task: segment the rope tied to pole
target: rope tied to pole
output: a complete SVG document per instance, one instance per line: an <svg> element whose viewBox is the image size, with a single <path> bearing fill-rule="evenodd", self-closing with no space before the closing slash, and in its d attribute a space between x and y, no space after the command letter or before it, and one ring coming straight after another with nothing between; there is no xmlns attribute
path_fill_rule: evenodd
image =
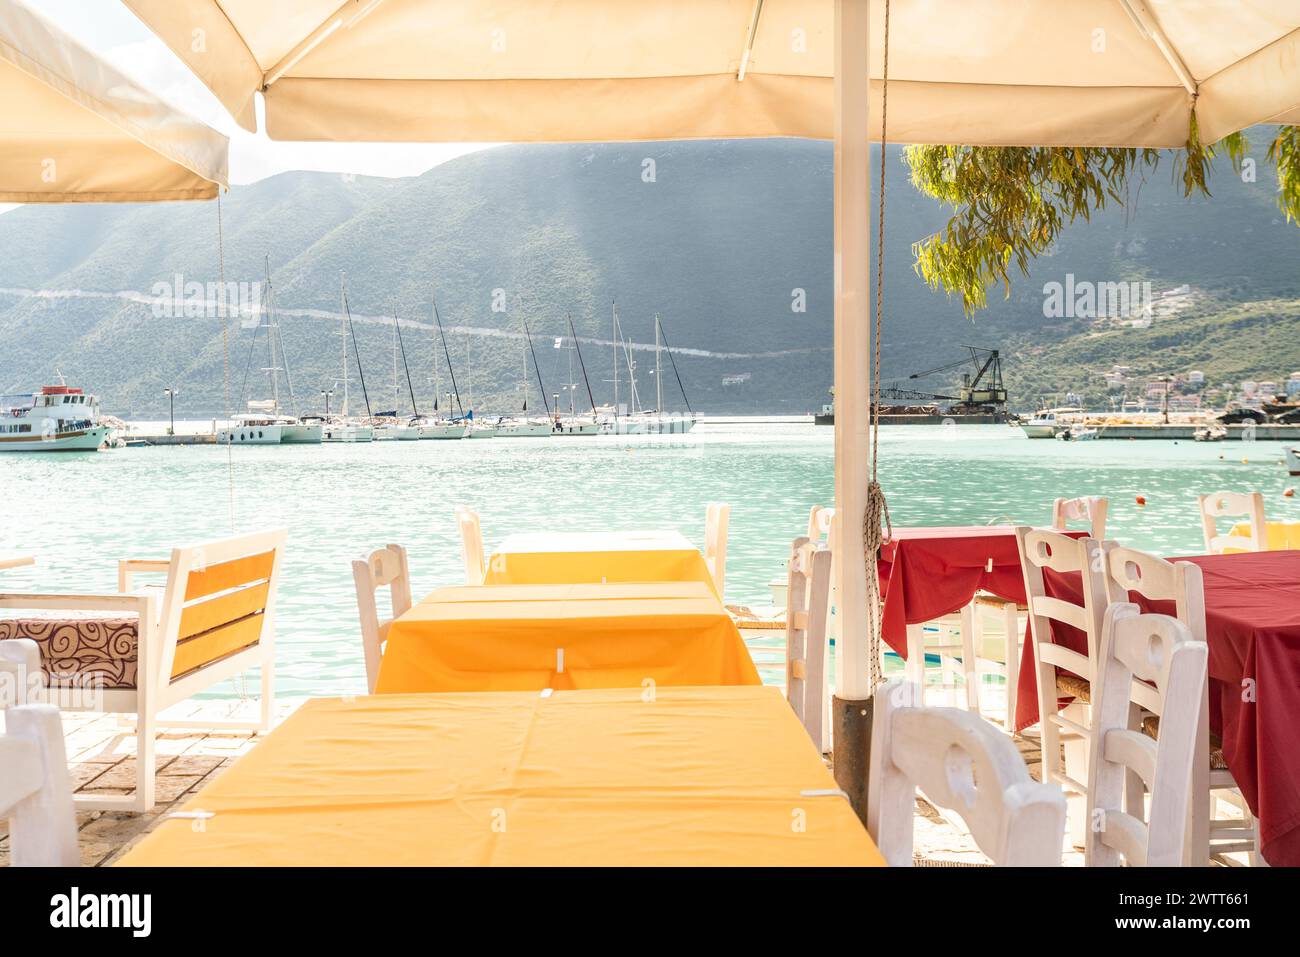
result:
<svg viewBox="0 0 1300 957"><path fill-rule="evenodd" d="M883 321L883 280L885 221L885 175L889 62L890 0L885 0L882 75L882 95L880 157L878 174L877 257L875 280L875 312L873 334L873 365L871 379L871 409L871 476L867 487L864 520L864 548L867 576L868 638L869 684L873 691L883 683L882 656L883 609L877 562L881 546L892 537L892 524L884 491L878 480L881 333Z"/></svg>

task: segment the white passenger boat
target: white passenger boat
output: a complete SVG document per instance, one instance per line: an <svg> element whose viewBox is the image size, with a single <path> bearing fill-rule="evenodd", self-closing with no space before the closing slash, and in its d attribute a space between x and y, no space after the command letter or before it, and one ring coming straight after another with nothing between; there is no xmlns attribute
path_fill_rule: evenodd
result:
<svg viewBox="0 0 1300 957"><path fill-rule="evenodd" d="M0 396L0 451L95 451L105 444L112 428L100 421L98 400L96 396L84 394L82 390L60 385L43 387L39 392Z"/></svg>
<svg viewBox="0 0 1300 957"><path fill-rule="evenodd" d="M1289 474L1293 476L1300 476L1300 447L1289 447L1285 449L1286 463Z"/></svg>
<svg viewBox="0 0 1300 957"><path fill-rule="evenodd" d="M1081 418L1087 411L1080 407L1060 407L1038 410L1031 418L1019 424L1027 437L1032 439L1053 438L1063 428L1067 428Z"/></svg>

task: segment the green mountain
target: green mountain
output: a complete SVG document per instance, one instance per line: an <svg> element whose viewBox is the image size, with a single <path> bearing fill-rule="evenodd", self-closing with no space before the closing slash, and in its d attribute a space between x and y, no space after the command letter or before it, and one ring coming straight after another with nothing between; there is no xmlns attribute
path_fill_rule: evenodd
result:
<svg viewBox="0 0 1300 957"><path fill-rule="evenodd" d="M832 197L830 144L790 140L634 144L505 146L462 157L414 178L398 180L294 172L233 189L221 203L225 277L254 297L269 254L284 347L299 408L312 411L341 377L340 273L344 273L372 408L409 407L403 375L394 398L392 314L398 313L419 406L451 388L430 319L434 289L462 395L481 411L518 409L525 362L523 322L529 323L548 395L569 382L570 350L553 347L572 314L597 401L608 401L612 375L611 302L617 301L624 334L633 340L642 403L653 405L653 317L659 314L692 406L706 412L803 413L822 405L832 370ZM910 245L944 223L943 211L912 188L896 149L887 161L884 381L959 360L965 344L1002 348L1014 403L1023 407L1065 389L1103 395L1100 374L1117 361L1151 374L1200 368L1212 376L1277 378L1300 366L1300 230L1284 222L1274 203L1276 180L1261 158L1256 183L1220 169L1209 200L1186 201L1175 193L1167 166L1152 175L1128 210L1111 210L1068 232L1056 250L974 320L914 276ZM148 301L182 283L218 282L217 204L27 207L0 216L0 390L26 391L61 374L101 395L106 412L153 417L166 410L163 388L179 387L178 414L211 416L223 408L224 322L210 315L176 316ZM1143 329L1092 318L1045 318L1044 286L1072 274L1077 282L1151 282L1154 293L1190 286ZM232 401L269 395L265 336L235 321L227 330ZM682 407L675 380L665 358L665 406ZM941 392L953 387L952 374L904 383ZM540 408L536 379L529 369L530 408ZM353 362L353 409L362 406Z"/></svg>

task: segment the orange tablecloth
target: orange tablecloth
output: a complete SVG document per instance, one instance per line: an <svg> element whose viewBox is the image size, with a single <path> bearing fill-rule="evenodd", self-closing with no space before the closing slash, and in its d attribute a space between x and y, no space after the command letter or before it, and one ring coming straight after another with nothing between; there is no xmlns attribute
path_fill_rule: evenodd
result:
<svg viewBox="0 0 1300 957"><path fill-rule="evenodd" d="M466 691L506 691L643 686L647 682L662 686L760 684L759 676L735 624L707 585L689 582L556 585L456 586L439 589L391 624L376 686L379 694Z"/></svg>
<svg viewBox="0 0 1300 957"><path fill-rule="evenodd" d="M310 700L250 752L184 805L184 818L166 819L118 862L124 866L305 865L883 865L882 859L779 692L769 688L663 688L648 702L639 690L557 692L545 699L534 693L386 696Z"/></svg>
<svg viewBox="0 0 1300 957"><path fill-rule="evenodd" d="M695 581L714 587L702 554L681 533L661 531L638 532L556 533L528 533L509 536L489 558L484 583L489 585L680 581Z"/></svg>
<svg viewBox="0 0 1300 957"><path fill-rule="evenodd" d="M1265 551L1300 550L1300 522L1267 521L1266 526L1266 534ZM1239 523L1232 527L1229 534L1233 536L1250 537L1250 523ZM1233 553L1238 550L1225 547L1224 552Z"/></svg>

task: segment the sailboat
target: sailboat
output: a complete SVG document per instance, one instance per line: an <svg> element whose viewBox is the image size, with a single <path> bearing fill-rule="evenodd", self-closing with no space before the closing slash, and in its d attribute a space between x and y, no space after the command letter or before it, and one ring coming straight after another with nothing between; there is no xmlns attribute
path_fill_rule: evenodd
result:
<svg viewBox="0 0 1300 957"><path fill-rule="evenodd" d="M502 437L548 437L554 432L554 423L551 417L545 391L527 323L523 319L524 339L523 362L521 380L523 399L521 414L502 419L497 426L497 436ZM546 413L546 418L528 417L528 397L529 393L527 367L530 353L532 357Z"/></svg>
<svg viewBox="0 0 1300 957"><path fill-rule="evenodd" d="M398 413L401 402L401 396L398 361L399 349L403 365L405 365L404 343L401 337L400 326L396 310L394 308L392 349L393 353L393 409L388 412L381 412L376 415L375 440L416 440L420 439L419 428L415 423L418 418L418 412L415 407L413 387L410 394L412 409L412 417L405 422ZM408 388L410 385L409 367L406 371Z"/></svg>
<svg viewBox="0 0 1300 957"><path fill-rule="evenodd" d="M437 368L437 348L435 343L433 367L434 400L432 416L417 416L411 423L416 427L419 440L448 440L465 438L469 431L469 425L463 416L458 420L441 414L439 410ZM460 400L444 331L442 327L437 307L435 294L432 301L432 306L436 331L446 359L452 384L455 401L459 405Z"/></svg>
<svg viewBox="0 0 1300 957"><path fill-rule="evenodd" d="M370 442L374 440L374 427L367 422L359 422L349 417L350 405L350 380L347 345L350 333L355 352L356 346L355 331L352 324L346 289L345 279L341 276L341 298L344 312L341 331L342 380L344 388L343 404L339 414L325 420L322 441L334 443L349 443ZM369 407L368 396L365 392L364 381L358 352L356 360L368 411Z"/></svg>
<svg viewBox="0 0 1300 957"><path fill-rule="evenodd" d="M557 407L554 422L554 431L556 435L599 435L604 429L598 419L593 395L581 353L571 315L566 316L569 328L571 343L569 347L569 382L565 384L569 394L569 414L563 417ZM580 416L576 413L575 402L576 382L573 381L574 375L573 360L576 353L591 407L591 412ZM561 347L563 341L557 338L556 343L557 347Z"/></svg>
<svg viewBox="0 0 1300 957"><path fill-rule="evenodd" d="M274 315L274 295L268 255L266 259L266 275L265 290L259 310L259 323L254 328L244 375L246 407L246 413L233 416L230 424L217 432L217 443L236 445L317 444L322 440L322 429L319 424L301 419L296 414L286 414L281 404L279 377L284 372L291 410L296 407L280 326ZM260 329L266 329L268 365L261 370L268 375L271 399L247 400L247 382L257 345L257 334Z"/></svg>

